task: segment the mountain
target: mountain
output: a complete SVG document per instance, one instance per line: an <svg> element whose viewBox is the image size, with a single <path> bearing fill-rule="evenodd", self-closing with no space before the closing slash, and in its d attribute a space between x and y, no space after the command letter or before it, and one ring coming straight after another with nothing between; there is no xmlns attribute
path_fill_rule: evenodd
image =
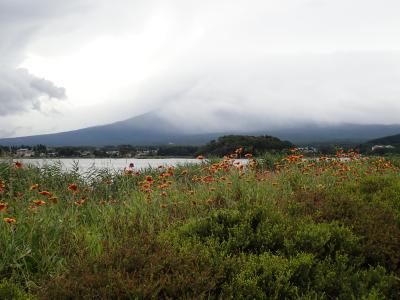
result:
<svg viewBox="0 0 400 300"><path fill-rule="evenodd" d="M157 145L174 144L197 145L204 144L220 136L232 134L263 135L275 136L281 139L297 144L338 143L345 142L360 143L384 136L393 135L400 132L400 125L371 125L349 124L332 125L300 124L272 129L262 129L253 131L233 130L217 132L207 132L199 134L189 133L185 122L177 120L168 120L161 115L154 112L151 112L122 121L106 125L90 127L72 131L40 135L0 139L0 145L6 146L13 145L29 145L44 144L48 146L95 146L124 144L139 145Z"/></svg>
<svg viewBox="0 0 400 300"><path fill-rule="evenodd" d="M381 154L396 153L400 153L400 134L395 134L397 135L391 135L371 140L368 141L362 144L357 147L360 151L366 153Z"/></svg>
<svg viewBox="0 0 400 300"><path fill-rule="evenodd" d="M383 137L377 139L371 140L367 142L368 144L377 145L387 145L400 146L400 134L395 134L397 135L394 135Z"/></svg>
<svg viewBox="0 0 400 300"><path fill-rule="evenodd" d="M85 128L71 131L49 134L0 139L0 145L6 146L19 145L32 145L43 144L49 146L92 146L115 145L127 144L136 145L153 145L176 144L197 145L204 144L222 134L217 133L195 134L187 134L183 131L184 126L180 127L168 121L155 113L151 112L122 121L110 124Z"/></svg>
<svg viewBox="0 0 400 300"><path fill-rule="evenodd" d="M274 129L269 131L270 135L276 136L282 139L288 140L297 144L311 144L334 143L347 143L354 144L361 143L384 136L394 135L400 133L400 124L385 125L381 124L360 124L345 123L341 124L330 125L324 124L304 124L291 127L287 127L280 129Z"/></svg>

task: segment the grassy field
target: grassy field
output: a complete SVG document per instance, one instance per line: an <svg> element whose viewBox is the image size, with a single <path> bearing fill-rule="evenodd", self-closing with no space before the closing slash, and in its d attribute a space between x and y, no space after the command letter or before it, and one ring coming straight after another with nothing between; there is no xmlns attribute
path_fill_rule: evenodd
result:
<svg viewBox="0 0 400 300"><path fill-rule="evenodd" d="M295 152L285 157L269 155L255 159L247 156L248 165L234 164L231 158L243 154L238 151L232 157L191 166L150 169L139 174L132 172L113 174L105 170L80 175L76 172L63 173L58 166L42 168L2 164L0 170L0 299L141 299L146 298L249 299L400 299L400 194L399 159L361 157L356 153L339 151L335 157L305 160Z"/></svg>

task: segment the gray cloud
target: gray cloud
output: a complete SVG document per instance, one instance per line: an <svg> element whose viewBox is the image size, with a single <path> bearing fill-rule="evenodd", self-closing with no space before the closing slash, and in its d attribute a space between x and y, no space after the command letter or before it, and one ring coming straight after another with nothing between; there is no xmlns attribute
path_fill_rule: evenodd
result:
<svg viewBox="0 0 400 300"><path fill-rule="evenodd" d="M174 75L164 74L158 78L152 78L139 96L148 107L159 110L159 114L174 122L180 121L188 131L203 131L227 129L238 130L268 128L291 125L301 122L330 123L381 123L386 124L399 123L400 103L400 51L368 52L338 52L329 54L269 55L247 58L232 57L228 58L218 57L218 65L214 60L190 57L191 63L185 60L181 61L183 66L190 66L177 71Z"/></svg>
<svg viewBox="0 0 400 300"><path fill-rule="evenodd" d="M32 109L40 110L44 99L62 99L66 97L65 89L57 86L49 80L35 76L27 70L18 67L24 58L24 52L26 47L33 38L47 25L49 21L56 19L58 16L63 15L74 9L78 2L74 1L65 1L64 4L57 1L44 0L34 1L12 0L0 0L0 36L1 40L0 47L0 116L14 114Z"/></svg>
<svg viewBox="0 0 400 300"><path fill-rule="evenodd" d="M56 87L52 82L45 79L39 78L31 74L26 69L17 69L8 68L0 70L0 116L17 113L31 109L41 110L42 97L54 99L62 99L66 97L65 90L64 88Z"/></svg>

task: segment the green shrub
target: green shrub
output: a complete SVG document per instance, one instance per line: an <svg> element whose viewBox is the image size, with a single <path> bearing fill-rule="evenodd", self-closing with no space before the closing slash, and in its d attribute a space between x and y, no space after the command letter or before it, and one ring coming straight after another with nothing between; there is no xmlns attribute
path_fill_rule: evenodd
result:
<svg viewBox="0 0 400 300"><path fill-rule="evenodd" d="M22 287L14 282L11 281L6 279L3 279L0 283L0 299L5 300L32 300L36 299L35 297L24 291Z"/></svg>

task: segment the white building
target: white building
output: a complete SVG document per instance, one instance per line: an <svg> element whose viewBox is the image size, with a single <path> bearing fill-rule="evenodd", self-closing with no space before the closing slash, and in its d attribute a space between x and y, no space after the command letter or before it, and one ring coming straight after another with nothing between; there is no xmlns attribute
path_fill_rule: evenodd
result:
<svg viewBox="0 0 400 300"><path fill-rule="evenodd" d="M373 151L377 150L378 149L394 149L395 147L391 145L375 145L370 149Z"/></svg>
<svg viewBox="0 0 400 300"><path fill-rule="evenodd" d="M21 148L16 150L16 156L21 157L30 157L34 156L35 152L31 150L26 148Z"/></svg>

